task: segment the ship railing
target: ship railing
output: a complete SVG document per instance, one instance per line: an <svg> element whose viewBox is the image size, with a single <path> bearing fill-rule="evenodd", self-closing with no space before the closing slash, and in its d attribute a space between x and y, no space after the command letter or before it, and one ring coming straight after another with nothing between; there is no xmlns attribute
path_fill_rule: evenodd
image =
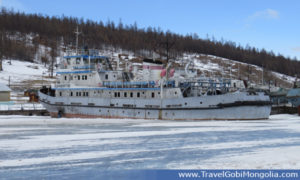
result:
<svg viewBox="0 0 300 180"><path fill-rule="evenodd" d="M96 49L79 49L78 51L77 49L77 53L75 50L67 50L66 52L66 56L70 56L83 55L87 55L96 56L100 55L100 51Z"/></svg>
<svg viewBox="0 0 300 180"><path fill-rule="evenodd" d="M108 81L104 81L103 84L103 86L111 88L154 88L156 85L155 81L144 81L128 82L122 82Z"/></svg>
<svg viewBox="0 0 300 180"><path fill-rule="evenodd" d="M58 64L58 69L68 69L68 65L65 63L60 63L62 64Z"/></svg>
<svg viewBox="0 0 300 180"><path fill-rule="evenodd" d="M95 64L90 64L90 65L76 66L75 66L72 68L76 70L85 69L95 69Z"/></svg>
<svg viewBox="0 0 300 180"><path fill-rule="evenodd" d="M65 83L61 84L63 83L56 83L55 86L57 88L66 88L70 87L70 84Z"/></svg>

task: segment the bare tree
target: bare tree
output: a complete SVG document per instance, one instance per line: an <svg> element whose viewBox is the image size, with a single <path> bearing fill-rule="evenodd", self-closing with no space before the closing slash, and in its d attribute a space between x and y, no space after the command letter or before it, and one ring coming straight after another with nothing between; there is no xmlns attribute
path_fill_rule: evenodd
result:
<svg viewBox="0 0 300 180"><path fill-rule="evenodd" d="M4 47L3 46L4 42L3 44L4 38L3 39L3 34L1 31L1 37L0 41L1 39L0 46L0 71L3 71L2 61L3 57L3 52L2 52Z"/></svg>
<svg viewBox="0 0 300 180"><path fill-rule="evenodd" d="M55 62L56 64L57 50L57 43L56 41L52 41L51 44L51 48L50 55L51 59L50 66L50 77L53 77L54 68Z"/></svg>

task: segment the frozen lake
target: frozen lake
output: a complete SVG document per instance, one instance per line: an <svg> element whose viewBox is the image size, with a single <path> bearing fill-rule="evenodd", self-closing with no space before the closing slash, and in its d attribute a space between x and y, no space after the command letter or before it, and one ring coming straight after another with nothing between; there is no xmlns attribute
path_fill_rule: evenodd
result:
<svg viewBox="0 0 300 180"><path fill-rule="evenodd" d="M279 169L283 168L294 169L300 169L300 117L295 115L272 115L269 120L251 121L170 121L148 120L112 119L54 119L49 117L27 116L0 116L0 179L7 178L36 178L40 177L53 178L61 176L77 178L106 176L115 175L115 170L134 169L233 169L239 168L256 169Z"/></svg>

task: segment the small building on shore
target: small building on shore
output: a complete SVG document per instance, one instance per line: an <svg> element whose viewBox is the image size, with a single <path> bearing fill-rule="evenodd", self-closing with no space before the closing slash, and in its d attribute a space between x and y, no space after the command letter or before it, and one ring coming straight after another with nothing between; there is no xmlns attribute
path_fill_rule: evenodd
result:
<svg viewBox="0 0 300 180"><path fill-rule="evenodd" d="M10 101L10 97L11 89L7 86L4 84L0 83L0 102Z"/></svg>

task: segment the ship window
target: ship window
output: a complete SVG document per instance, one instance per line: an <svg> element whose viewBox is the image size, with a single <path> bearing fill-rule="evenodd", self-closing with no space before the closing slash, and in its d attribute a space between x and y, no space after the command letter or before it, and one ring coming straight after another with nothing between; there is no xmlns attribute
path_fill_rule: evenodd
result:
<svg viewBox="0 0 300 180"><path fill-rule="evenodd" d="M76 96L78 96L78 92L76 92Z"/></svg>
<svg viewBox="0 0 300 180"><path fill-rule="evenodd" d="M202 102L199 103L202 104Z"/></svg>
<svg viewBox="0 0 300 180"><path fill-rule="evenodd" d="M62 96L62 92L59 92L59 95Z"/></svg>
<svg viewBox="0 0 300 180"><path fill-rule="evenodd" d="M140 92L137 92L137 97L140 97Z"/></svg>
<svg viewBox="0 0 300 180"><path fill-rule="evenodd" d="M65 80L67 80L67 76L64 76Z"/></svg>
<svg viewBox="0 0 300 180"><path fill-rule="evenodd" d="M120 97L120 92L118 92L118 97Z"/></svg>
<svg viewBox="0 0 300 180"><path fill-rule="evenodd" d="M157 93L160 94L160 92Z"/></svg>
<svg viewBox="0 0 300 180"><path fill-rule="evenodd" d="M177 94L177 91L175 91L175 94Z"/></svg>
<svg viewBox="0 0 300 180"><path fill-rule="evenodd" d="M150 115L150 112L148 112L148 115Z"/></svg>
<svg viewBox="0 0 300 180"><path fill-rule="evenodd" d="M130 97L133 97L133 92L131 92L130 95Z"/></svg>
<svg viewBox="0 0 300 180"><path fill-rule="evenodd" d="M108 79L108 74L106 74L105 77L105 79Z"/></svg>
<svg viewBox="0 0 300 180"><path fill-rule="evenodd" d="M82 75L82 80L87 80L87 75Z"/></svg>
<svg viewBox="0 0 300 180"><path fill-rule="evenodd" d="M70 92L70 96L73 96L73 92Z"/></svg>
<svg viewBox="0 0 300 180"><path fill-rule="evenodd" d="M152 98L156 97L155 96L155 93L153 91L152 93Z"/></svg>
<svg viewBox="0 0 300 180"><path fill-rule="evenodd" d="M83 92L83 96L85 96L85 92Z"/></svg>
<svg viewBox="0 0 300 180"><path fill-rule="evenodd" d="M79 92L79 96L81 96L81 92Z"/></svg>
<svg viewBox="0 0 300 180"><path fill-rule="evenodd" d="M117 92L115 92L114 95L114 97L117 97Z"/></svg>
<svg viewBox="0 0 300 180"><path fill-rule="evenodd" d="M76 58L76 64L80 64L80 58Z"/></svg>
<svg viewBox="0 0 300 180"><path fill-rule="evenodd" d="M86 96L89 96L89 94L90 93L86 92Z"/></svg>
<svg viewBox="0 0 300 180"><path fill-rule="evenodd" d="M78 75L78 80L80 80L80 75Z"/></svg>
<svg viewBox="0 0 300 180"><path fill-rule="evenodd" d="M187 105L186 101L185 104L186 105Z"/></svg>
<svg viewBox="0 0 300 180"><path fill-rule="evenodd" d="M124 97L127 97L127 92L124 92Z"/></svg>

